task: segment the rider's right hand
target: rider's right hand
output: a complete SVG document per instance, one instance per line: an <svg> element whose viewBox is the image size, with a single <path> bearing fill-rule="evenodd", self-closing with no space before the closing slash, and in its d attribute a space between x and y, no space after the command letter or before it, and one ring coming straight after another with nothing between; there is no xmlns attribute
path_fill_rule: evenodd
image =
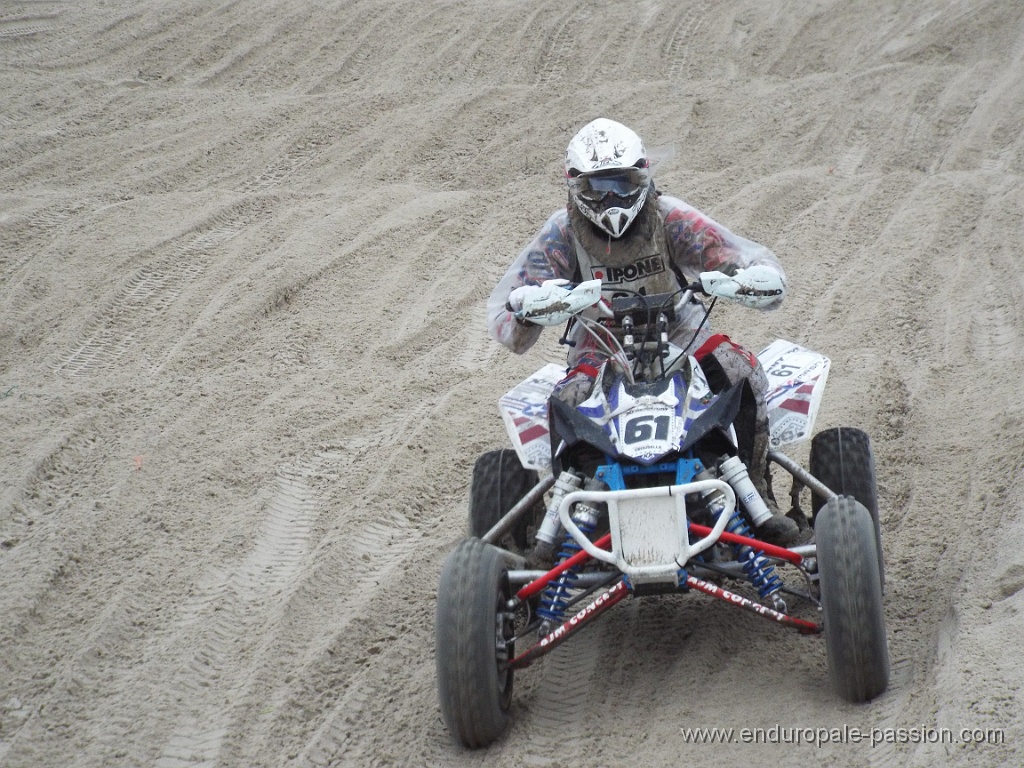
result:
<svg viewBox="0 0 1024 768"><path fill-rule="evenodd" d="M516 288L510 293L506 302L506 309L514 314L521 312L525 299L536 291L539 286L525 285Z"/></svg>
<svg viewBox="0 0 1024 768"><path fill-rule="evenodd" d="M538 286L526 285L516 288L510 293L506 302L506 308L514 317L517 323L524 325L536 325L521 316L524 301Z"/></svg>
<svg viewBox="0 0 1024 768"><path fill-rule="evenodd" d="M517 320L547 326L561 325L579 312L601 301L601 281L597 279L582 283L570 289L566 287L570 285L569 281L562 279L546 280L541 286L530 285L518 287L510 293L506 306Z"/></svg>

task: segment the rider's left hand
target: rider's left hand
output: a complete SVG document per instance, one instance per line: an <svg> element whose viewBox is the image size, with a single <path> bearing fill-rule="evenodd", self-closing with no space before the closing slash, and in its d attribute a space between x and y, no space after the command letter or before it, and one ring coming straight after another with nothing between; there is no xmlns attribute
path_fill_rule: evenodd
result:
<svg viewBox="0 0 1024 768"><path fill-rule="evenodd" d="M741 269L731 276L718 271L700 273L700 280L704 291L710 295L727 299L751 308L763 308L776 303L786 290L782 275L776 270L766 265L756 265L745 269Z"/></svg>

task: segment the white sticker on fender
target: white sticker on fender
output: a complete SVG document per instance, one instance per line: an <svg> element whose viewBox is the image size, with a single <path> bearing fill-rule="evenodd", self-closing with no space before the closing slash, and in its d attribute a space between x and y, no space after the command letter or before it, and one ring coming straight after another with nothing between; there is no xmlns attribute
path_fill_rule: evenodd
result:
<svg viewBox="0 0 1024 768"><path fill-rule="evenodd" d="M499 409L514 447L524 467L540 471L549 468L551 463L548 421L548 400L554 387L565 375L566 367L555 364L548 364L517 385L499 400Z"/></svg>
<svg viewBox="0 0 1024 768"><path fill-rule="evenodd" d="M769 385L766 398L769 420L771 446L776 447L801 441L811 437L814 422L822 397L830 366L829 358L794 343L783 340L777 340L760 352L758 358L768 377Z"/></svg>

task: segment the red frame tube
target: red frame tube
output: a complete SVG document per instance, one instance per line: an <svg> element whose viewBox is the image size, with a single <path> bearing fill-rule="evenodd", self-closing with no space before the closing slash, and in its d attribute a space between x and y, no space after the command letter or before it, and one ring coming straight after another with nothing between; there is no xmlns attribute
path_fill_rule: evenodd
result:
<svg viewBox="0 0 1024 768"><path fill-rule="evenodd" d="M822 630L822 625L817 623L792 617L782 613L711 583L688 575L686 585L731 604L751 611L765 618L772 619L779 623L795 628L803 634L819 634Z"/></svg>
<svg viewBox="0 0 1024 768"><path fill-rule="evenodd" d="M803 558L800 554L787 549L748 537L732 533L724 530L719 539L730 543L749 546L762 552L769 556L785 560L798 566L802 564ZM689 523L689 529L700 536L706 536L710 534L712 529L708 527L694 523Z"/></svg>
<svg viewBox="0 0 1024 768"><path fill-rule="evenodd" d="M581 628L626 597L630 592L625 579L621 579L593 601L532 646L509 662L509 666L513 669L529 666L535 659L549 652L573 635Z"/></svg>
<svg viewBox="0 0 1024 768"><path fill-rule="evenodd" d="M569 569L591 557L589 553L581 549L581 550L534 581L522 587L516 594L517 599L524 600L542 591L550 582ZM611 541L610 532L594 542L595 546L601 549L607 549Z"/></svg>

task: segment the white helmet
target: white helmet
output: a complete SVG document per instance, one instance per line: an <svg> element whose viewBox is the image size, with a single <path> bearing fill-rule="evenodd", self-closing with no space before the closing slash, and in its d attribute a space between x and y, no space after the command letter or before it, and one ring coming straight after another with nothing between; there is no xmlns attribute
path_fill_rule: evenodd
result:
<svg viewBox="0 0 1024 768"><path fill-rule="evenodd" d="M651 184L648 158L642 141L636 133L620 123L599 117L582 128L569 143L566 154L565 169L570 197L582 214L613 238L618 238L627 230L645 203Z"/></svg>

